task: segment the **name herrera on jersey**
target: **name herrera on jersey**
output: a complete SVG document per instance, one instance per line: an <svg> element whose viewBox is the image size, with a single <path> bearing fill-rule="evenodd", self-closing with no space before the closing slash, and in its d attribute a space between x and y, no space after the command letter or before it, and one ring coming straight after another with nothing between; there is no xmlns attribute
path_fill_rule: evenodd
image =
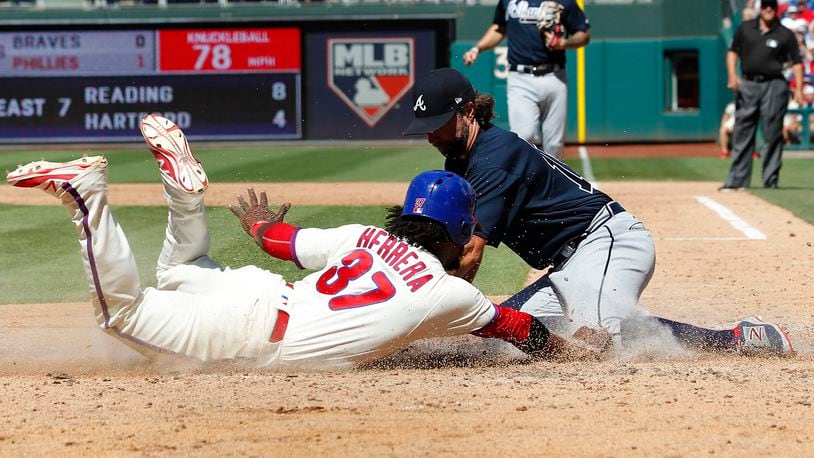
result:
<svg viewBox="0 0 814 458"><path fill-rule="evenodd" d="M432 279L433 275L429 274L414 278L418 274L427 269L426 263L417 260L418 256L414 248L381 229L373 227L367 227L357 241L357 247L368 249L372 251L379 247L375 252L380 258L397 272L410 288L411 292L415 292Z"/></svg>

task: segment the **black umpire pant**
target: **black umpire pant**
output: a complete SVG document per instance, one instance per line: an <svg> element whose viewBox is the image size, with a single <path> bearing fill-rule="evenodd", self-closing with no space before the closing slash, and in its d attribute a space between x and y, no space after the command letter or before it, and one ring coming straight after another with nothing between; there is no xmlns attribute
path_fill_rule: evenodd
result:
<svg viewBox="0 0 814 458"><path fill-rule="evenodd" d="M762 179L764 187L777 187L782 162L783 140L782 131L784 117L786 113L790 95L789 83L783 78L764 81L755 81L743 80L736 92L736 101L735 124L732 138L733 146L733 161L724 186L733 188L749 187L752 170L752 153L755 149L755 137L758 120L762 122L765 147L763 154Z"/></svg>

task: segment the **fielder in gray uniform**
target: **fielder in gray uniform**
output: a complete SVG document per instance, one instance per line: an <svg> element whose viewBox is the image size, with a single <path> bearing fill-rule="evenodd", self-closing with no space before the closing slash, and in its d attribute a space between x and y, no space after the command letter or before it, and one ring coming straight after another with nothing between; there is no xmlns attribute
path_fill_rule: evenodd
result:
<svg viewBox="0 0 814 458"><path fill-rule="evenodd" d="M445 168L465 177L478 194L475 216L480 226L466 245L457 275L470 280L476 275L486 245L497 247L502 242L535 269L549 269L547 274L502 304L536 316L554 331L569 335L582 326L607 330L618 344L635 341L642 335L652 335L654 328L664 328L686 345L709 350L766 350L777 353L792 353L792 347L785 333L779 326L764 322L758 317L747 318L733 329L712 330L651 316L638 305L639 297L653 274L655 263L655 247L648 228L618 202L596 188L564 163L544 153L516 135L492 124L494 100L490 95L476 93L467 79L454 69L437 69L416 83L413 92L415 118L404 134L411 135L425 134L428 140L446 159Z"/></svg>
<svg viewBox="0 0 814 458"><path fill-rule="evenodd" d="M466 66L473 64L480 53L495 47L506 37L508 46L509 75L507 81L507 94L510 129L522 138L534 143L541 143L537 134L542 123L542 145L544 150L558 159L562 159L566 127L568 99L565 50L579 48L587 45L590 39L589 23L584 13L574 0L521 0L500 0L496 7L493 23L474 47L464 54L463 61Z"/></svg>

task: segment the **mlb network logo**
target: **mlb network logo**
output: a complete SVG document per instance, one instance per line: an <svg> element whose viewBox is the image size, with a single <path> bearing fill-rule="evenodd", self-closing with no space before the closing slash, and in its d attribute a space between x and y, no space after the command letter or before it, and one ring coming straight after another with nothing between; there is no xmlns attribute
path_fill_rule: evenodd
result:
<svg viewBox="0 0 814 458"><path fill-rule="evenodd" d="M328 53L328 85L368 126L373 127L396 105L411 88L414 82L415 50L414 39L410 37L399 37L379 38L344 38L327 40Z"/></svg>

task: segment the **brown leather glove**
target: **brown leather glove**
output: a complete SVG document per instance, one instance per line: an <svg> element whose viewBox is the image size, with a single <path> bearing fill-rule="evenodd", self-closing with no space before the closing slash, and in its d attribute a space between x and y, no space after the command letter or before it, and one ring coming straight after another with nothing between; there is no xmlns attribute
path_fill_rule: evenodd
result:
<svg viewBox="0 0 814 458"><path fill-rule="evenodd" d="M239 194L237 196L237 205L232 204L228 205L229 210L239 219L244 231L251 235L251 229L255 223L260 222L276 223L283 222L285 216L291 205L290 203L283 203L275 213L269 209L267 196L265 192L261 192L259 202L253 188L247 188L248 202Z"/></svg>

